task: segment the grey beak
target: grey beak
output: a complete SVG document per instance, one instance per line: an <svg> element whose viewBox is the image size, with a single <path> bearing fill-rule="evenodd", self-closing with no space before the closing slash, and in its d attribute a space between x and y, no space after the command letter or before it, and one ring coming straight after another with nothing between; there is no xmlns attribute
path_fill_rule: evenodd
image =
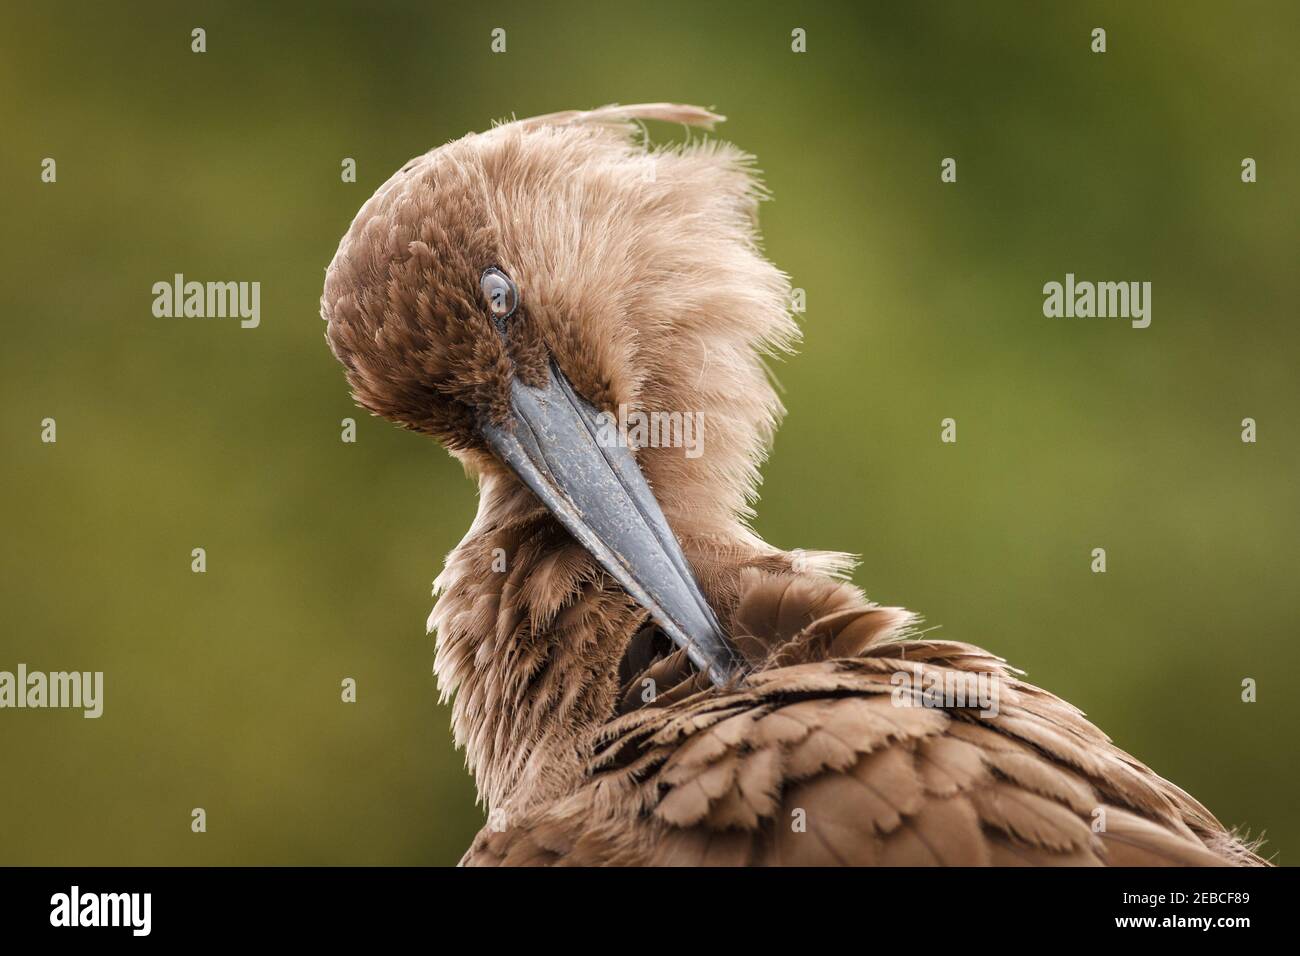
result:
<svg viewBox="0 0 1300 956"><path fill-rule="evenodd" d="M513 380L511 390L512 421L506 427L485 424L481 430L496 455L510 467L580 544L648 612L667 635L716 686L725 684L740 670L740 659L726 638L713 611L704 598L678 542L628 447L600 441L596 409L575 393L562 372L552 362L548 384L537 389Z"/></svg>

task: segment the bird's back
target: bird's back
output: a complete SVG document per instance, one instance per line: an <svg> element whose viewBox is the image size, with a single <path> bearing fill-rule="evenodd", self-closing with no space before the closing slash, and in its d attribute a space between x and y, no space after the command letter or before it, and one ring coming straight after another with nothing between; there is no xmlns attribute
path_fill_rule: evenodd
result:
<svg viewBox="0 0 1300 956"><path fill-rule="evenodd" d="M755 668L730 688L714 689L650 626L632 640L623 662L621 703L600 734L588 774L575 791L545 805L491 819L462 860L467 865L1098 865L1121 866L1259 865L1264 862L1191 797L1118 748L1075 707L1019 678L1003 660L963 643L907 638L904 613L871 605L853 587L823 577L747 571L731 613L731 631Z"/></svg>

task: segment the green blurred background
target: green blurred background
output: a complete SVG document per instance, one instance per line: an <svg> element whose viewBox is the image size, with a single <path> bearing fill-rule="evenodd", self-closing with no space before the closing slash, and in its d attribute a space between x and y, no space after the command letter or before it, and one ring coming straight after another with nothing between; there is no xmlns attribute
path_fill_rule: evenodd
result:
<svg viewBox="0 0 1300 956"><path fill-rule="evenodd" d="M3 613L0 668L105 670L105 713L0 711L0 864L414 864L455 862L483 818L431 676L430 582L474 515L474 488L440 448L353 410L317 313L323 271L358 206L407 158L501 117L620 102L670 100L714 106L731 117L719 132L756 155L775 197L762 211L768 253L808 295L803 354L777 367L790 412L767 467L757 531L778 546L861 551L857 580L874 598L919 609L943 637L980 642L1084 709L1125 748L1196 795L1226 822L1265 831L1283 864L1300 848L1296 715L1286 690L1299 668L1294 577L1300 555L1296 156L1300 13L1280 3L708 5L313 4L296 13L251 4L10 7L0 42L3 226ZM1041 287L1069 272L1093 280L1151 280L1153 325L1043 318ZM152 284L179 272L192 279L261 281L262 327L151 316ZM340 443L340 418L358 416L358 443ZM958 445L939 443L939 420L958 419ZM958 184L940 185L939 161L958 159ZM1108 549L1108 574L1089 573L1091 548ZM358 704L339 703L340 680L358 680ZM1108 53L1089 52L1092 27L1108 29ZM1244 416L1259 421L1258 445L1239 441ZM1242 157L1259 161L1259 183L1241 184ZM507 28L508 53L490 53L489 31ZM208 573L190 573L190 550L207 548ZM38 440L45 416L58 419L57 445ZM192 807L207 809L208 833L190 833ZM1239 701L1243 677L1259 681L1258 703ZM57 159L58 184L39 182L45 156ZM208 52L190 53L190 30L206 28ZM808 53L790 52L792 28L807 29ZM340 182L342 158L357 159L358 183Z"/></svg>

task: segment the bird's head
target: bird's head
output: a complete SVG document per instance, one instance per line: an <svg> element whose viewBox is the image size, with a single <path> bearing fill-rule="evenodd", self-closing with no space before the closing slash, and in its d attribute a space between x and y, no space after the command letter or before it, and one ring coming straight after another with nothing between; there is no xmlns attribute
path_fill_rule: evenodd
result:
<svg viewBox="0 0 1300 956"><path fill-rule="evenodd" d="M792 345L797 331L788 310L789 281L758 252L755 213L761 189L743 152L713 140L653 151L636 137L638 119L657 119L708 127L722 118L697 107L657 104L565 113L512 122L451 142L407 163L360 209L328 269L321 305L329 344L344 367L356 401L378 415L436 438L474 470L515 475L594 557L716 681L734 671L733 655L663 513L707 527L706 515L743 526L761 460L782 409L763 368L763 355ZM693 450L617 427L640 413L635 422L703 425Z"/></svg>

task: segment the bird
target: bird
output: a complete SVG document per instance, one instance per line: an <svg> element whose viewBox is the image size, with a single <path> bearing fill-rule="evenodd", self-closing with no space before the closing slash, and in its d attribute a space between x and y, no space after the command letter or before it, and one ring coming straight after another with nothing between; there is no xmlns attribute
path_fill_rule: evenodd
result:
<svg viewBox="0 0 1300 956"><path fill-rule="evenodd" d="M441 443L478 483L478 514L434 581L434 673L487 818L460 861L466 866L1267 866L1256 844L1221 824L1200 802L1113 744L1077 707L1032 684L1007 661L971 643L935 639L908 609L874 603L848 579L855 559L838 551L780 550L751 530L761 468L784 410L768 367L798 343L789 279L761 250L757 210L767 194L752 155L708 133L725 117L699 106L653 103L560 112L492 124L409 160L360 207L327 269L320 305L327 341L360 408ZM697 414L704 427L698 455L623 427L633 415ZM646 121L682 124L685 142L651 144Z"/></svg>

